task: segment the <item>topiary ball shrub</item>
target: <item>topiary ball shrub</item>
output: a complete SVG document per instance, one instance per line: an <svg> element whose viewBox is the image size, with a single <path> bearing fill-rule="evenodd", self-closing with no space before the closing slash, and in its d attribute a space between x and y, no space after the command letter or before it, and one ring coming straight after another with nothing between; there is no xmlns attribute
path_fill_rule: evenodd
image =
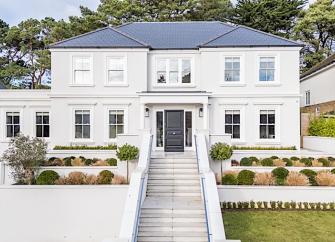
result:
<svg viewBox="0 0 335 242"><path fill-rule="evenodd" d="M85 166L89 166L93 164L93 159L86 159L84 160Z"/></svg>
<svg viewBox="0 0 335 242"><path fill-rule="evenodd" d="M297 161L301 159L295 156L294 156L290 158L292 161Z"/></svg>
<svg viewBox="0 0 335 242"><path fill-rule="evenodd" d="M308 177L309 181L309 182L312 186L316 186L318 185L315 178L317 174L318 173L310 169L304 169L299 172L302 174L303 174Z"/></svg>
<svg viewBox="0 0 335 242"><path fill-rule="evenodd" d="M264 158L266 159L262 159L261 162L262 166L273 166L273 160L270 158Z"/></svg>
<svg viewBox="0 0 335 242"><path fill-rule="evenodd" d="M225 160L229 159L232 155L233 152L232 147L225 143L218 142L211 146L210 152L210 156L212 160L222 161Z"/></svg>
<svg viewBox="0 0 335 242"><path fill-rule="evenodd" d="M335 158L333 157L327 157L329 161L332 161L330 162L335 161Z"/></svg>
<svg viewBox="0 0 335 242"><path fill-rule="evenodd" d="M256 157L252 156L248 158L250 159L249 160L252 162L254 162L258 163L259 161L260 160Z"/></svg>
<svg viewBox="0 0 335 242"><path fill-rule="evenodd" d="M318 161L322 163L324 167L329 167L330 165L330 161L324 158L319 158Z"/></svg>
<svg viewBox="0 0 335 242"><path fill-rule="evenodd" d="M277 156L271 156L270 158L274 160L277 159L279 159L279 157Z"/></svg>
<svg viewBox="0 0 335 242"><path fill-rule="evenodd" d="M108 158L110 159L106 159L106 163L107 162L109 166L117 166L117 159L113 158Z"/></svg>
<svg viewBox="0 0 335 242"><path fill-rule="evenodd" d="M332 172L330 173L335 174L335 168L330 171Z"/></svg>
<svg viewBox="0 0 335 242"><path fill-rule="evenodd" d="M72 160L76 158L73 156L69 157L67 157L63 158L64 167L65 166L72 166Z"/></svg>
<svg viewBox="0 0 335 242"><path fill-rule="evenodd" d="M222 179L222 185L237 185L238 183L238 181L235 175L231 174L227 174L223 176Z"/></svg>
<svg viewBox="0 0 335 242"><path fill-rule="evenodd" d="M240 166L252 166L252 161L247 157L243 157L240 161Z"/></svg>
<svg viewBox="0 0 335 242"><path fill-rule="evenodd" d="M112 178L113 180L114 175L111 171L107 170L104 170L99 173L97 183L100 184L111 184L112 182Z"/></svg>
<svg viewBox="0 0 335 242"><path fill-rule="evenodd" d="M237 180L239 185L252 185L254 181L255 173L255 172L248 170L243 170L240 172L239 173L237 177Z"/></svg>
<svg viewBox="0 0 335 242"><path fill-rule="evenodd" d="M282 159L286 164L286 166L293 166L293 164L292 160L291 160L288 158L284 158Z"/></svg>
<svg viewBox="0 0 335 242"><path fill-rule="evenodd" d="M37 185L54 185L56 180L60 177L57 172L56 172L52 170L48 170L41 172L41 174L37 177L36 182Z"/></svg>
<svg viewBox="0 0 335 242"><path fill-rule="evenodd" d="M277 167L279 168L276 168L271 172L276 179L276 184L279 185L284 185L285 183L285 178L288 176L289 172L286 168L281 167Z"/></svg>
<svg viewBox="0 0 335 242"><path fill-rule="evenodd" d="M304 164L306 165L304 166L311 167L312 165L312 160L311 160L308 158L303 158L299 160L301 161L300 162Z"/></svg>

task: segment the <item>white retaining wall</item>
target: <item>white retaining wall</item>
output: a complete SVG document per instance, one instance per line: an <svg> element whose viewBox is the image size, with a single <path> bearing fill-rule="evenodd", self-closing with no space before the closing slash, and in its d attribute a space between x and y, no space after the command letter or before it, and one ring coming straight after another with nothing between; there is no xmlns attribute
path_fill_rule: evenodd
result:
<svg viewBox="0 0 335 242"><path fill-rule="evenodd" d="M106 237L113 238L118 236L128 189L128 185L120 185L70 186L0 186L0 198L1 217L0 222L1 234L0 241L5 242L100 242Z"/></svg>
<svg viewBox="0 0 335 242"><path fill-rule="evenodd" d="M335 138L329 137L308 136L304 136L303 139L303 144L304 148L309 149L326 152L335 154Z"/></svg>
<svg viewBox="0 0 335 242"><path fill-rule="evenodd" d="M335 187L325 187L303 186L294 187L292 186L253 186L223 185L219 185L218 188L219 197L221 202L232 202L255 201L279 201L288 202L292 201L301 202L335 202Z"/></svg>
<svg viewBox="0 0 335 242"><path fill-rule="evenodd" d="M48 150L47 155L48 158L52 157L63 158L73 156L77 157L82 156L86 158L90 158L91 159L96 158L103 159L112 158L116 158L116 150Z"/></svg>

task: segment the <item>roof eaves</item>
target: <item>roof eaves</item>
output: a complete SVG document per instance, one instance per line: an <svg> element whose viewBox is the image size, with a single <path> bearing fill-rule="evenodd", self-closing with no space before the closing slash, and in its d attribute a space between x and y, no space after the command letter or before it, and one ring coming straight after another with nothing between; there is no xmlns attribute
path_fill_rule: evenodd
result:
<svg viewBox="0 0 335 242"><path fill-rule="evenodd" d="M56 47L52 47L52 49L94 49L112 49L123 48L128 49L126 48L133 49L146 49L151 48L148 46L54 46Z"/></svg>
<svg viewBox="0 0 335 242"><path fill-rule="evenodd" d="M199 46L202 48L235 48L233 47L238 48L242 48L259 47L293 47L291 48L296 47L298 46L288 45L216 45L214 46Z"/></svg>
<svg viewBox="0 0 335 242"><path fill-rule="evenodd" d="M328 67L334 64L335 64L335 54L334 54L330 56L323 61L313 67L307 71L303 73L300 75L300 79L303 79L311 75Z"/></svg>

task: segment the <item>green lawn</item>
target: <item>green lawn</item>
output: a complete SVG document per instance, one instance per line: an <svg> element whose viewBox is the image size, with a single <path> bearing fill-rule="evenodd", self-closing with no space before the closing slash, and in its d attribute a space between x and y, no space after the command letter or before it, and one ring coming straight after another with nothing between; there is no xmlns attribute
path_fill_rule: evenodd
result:
<svg viewBox="0 0 335 242"><path fill-rule="evenodd" d="M227 239L239 239L243 242L335 242L335 211L223 211L223 218Z"/></svg>

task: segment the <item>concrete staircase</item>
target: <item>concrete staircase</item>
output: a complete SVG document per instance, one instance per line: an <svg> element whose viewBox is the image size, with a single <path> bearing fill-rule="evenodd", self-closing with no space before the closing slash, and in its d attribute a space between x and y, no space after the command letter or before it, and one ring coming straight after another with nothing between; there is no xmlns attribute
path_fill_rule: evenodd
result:
<svg viewBox="0 0 335 242"><path fill-rule="evenodd" d="M137 241L142 242L148 241L157 242L175 242L179 241L188 242L208 242L207 235L207 230L204 206L201 196L200 183L196 158L194 153L171 153L157 155L153 154L150 164L147 188L147 194L141 209L140 220Z"/></svg>

